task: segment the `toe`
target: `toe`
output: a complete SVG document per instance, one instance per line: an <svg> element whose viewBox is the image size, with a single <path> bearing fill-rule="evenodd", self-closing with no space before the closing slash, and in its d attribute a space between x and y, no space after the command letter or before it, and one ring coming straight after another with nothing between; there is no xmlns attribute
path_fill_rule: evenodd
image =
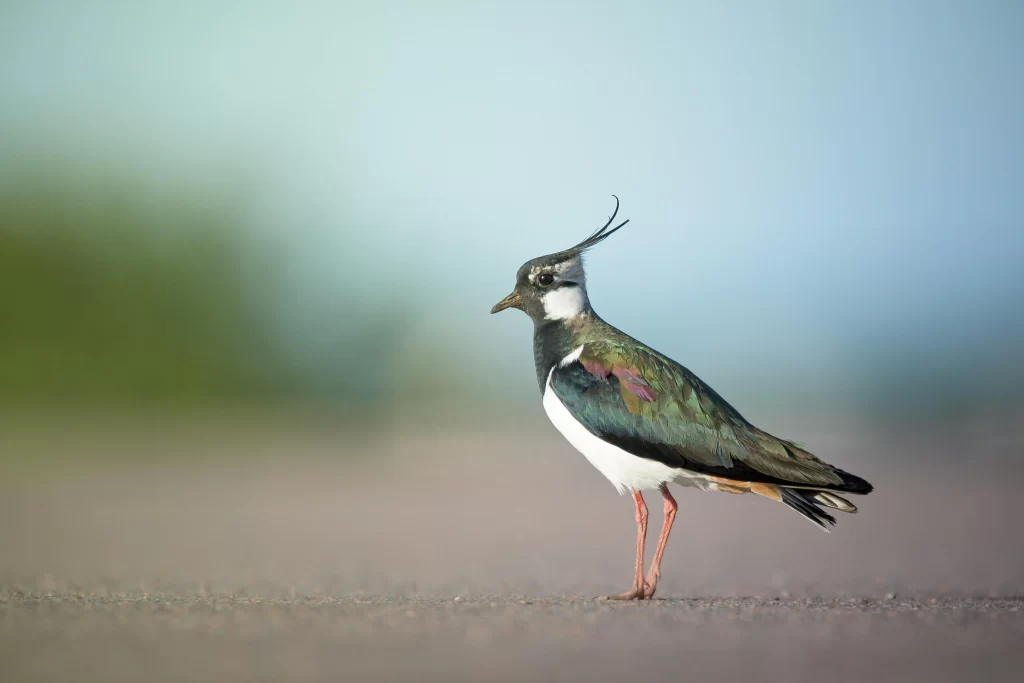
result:
<svg viewBox="0 0 1024 683"><path fill-rule="evenodd" d="M603 596L598 599L602 600L641 600L645 598L644 590L636 588L617 595L613 595Z"/></svg>

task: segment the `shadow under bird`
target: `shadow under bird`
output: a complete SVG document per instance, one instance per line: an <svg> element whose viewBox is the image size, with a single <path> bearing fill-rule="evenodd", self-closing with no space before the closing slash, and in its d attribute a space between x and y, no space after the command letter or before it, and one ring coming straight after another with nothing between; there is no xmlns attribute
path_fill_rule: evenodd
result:
<svg viewBox="0 0 1024 683"><path fill-rule="evenodd" d="M534 359L544 410L554 425L622 494L630 490L636 506L637 544L632 588L609 599L649 599L655 594L663 555L678 505L666 486L669 482L710 491L738 494L753 493L785 504L825 530L836 521L823 507L854 513L857 508L838 493L867 494L873 489L867 481L828 464L795 443L781 439L755 427L717 393L686 368L605 322L594 312L587 294L582 255L627 224L627 220L610 229L619 208L616 196L616 208L607 223L582 242L566 250L529 260L517 271L515 290L492 308L491 314L514 307L528 314L534 323ZM645 577L643 570L648 513L641 491L659 488L664 500L664 520L653 561Z"/></svg>

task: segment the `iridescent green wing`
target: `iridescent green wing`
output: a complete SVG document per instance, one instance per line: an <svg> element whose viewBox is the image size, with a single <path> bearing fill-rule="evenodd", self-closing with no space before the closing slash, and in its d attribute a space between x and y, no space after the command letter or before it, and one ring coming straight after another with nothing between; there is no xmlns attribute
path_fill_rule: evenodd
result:
<svg viewBox="0 0 1024 683"><path fill-rule="evenodd" d="M592 433L634 454L701 473L733 479L836 488L844 487L844 474L794 444L772 436L748 423L731 405L687 369L631 338L607 338L585 343L577 361L552 371L551 388L571 413Z"/></svg>

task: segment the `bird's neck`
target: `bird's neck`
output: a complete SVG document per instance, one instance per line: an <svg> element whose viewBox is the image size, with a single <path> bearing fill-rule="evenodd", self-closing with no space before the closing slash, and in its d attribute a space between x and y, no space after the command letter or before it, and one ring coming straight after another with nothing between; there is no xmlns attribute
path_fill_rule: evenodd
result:
<svg viewBox="0 0 1024 683"><path fill-rule="evenodd" d="M589 307L586 312L572 318L557 320L535 320L534 335L534 350L535 366L539 387L543 395L548 375L552 368L580 345L587 330L603 321Z"/></svg>

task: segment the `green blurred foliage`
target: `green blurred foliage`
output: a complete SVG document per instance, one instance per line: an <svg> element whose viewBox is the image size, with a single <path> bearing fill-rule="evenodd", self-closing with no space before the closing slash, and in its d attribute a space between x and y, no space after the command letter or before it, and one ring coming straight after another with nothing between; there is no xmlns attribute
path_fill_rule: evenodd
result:
<svg viewBox="0 0 1024 683"><path fill-rule="evenodd" d="M245 400L281 392L290 383L283 351L273 343L268 312L246 287L246 265L258 262L248 243L240 237L240 220L232 207L178 196L154 196L152 189L127 183L84 182L46 172L7 182L0 193L0 399L23 401L148 401Z"/></svg>
<svg viewBox="0 0 1024 683"><path fill-rule="evenodd" d="M328 288L290 276L304 268L302 257L254 228L245 217L245 194L167 190L143 174L131 179L59 168L0 174L0 400L9 406L113 407L159 408L224 405L314 408L352 417L389 417L396 405L428 411L464 396L465 371L455 367L446 340L423 337L414 310L399 291L370 302L348 290L343 276Z"/></svg>

